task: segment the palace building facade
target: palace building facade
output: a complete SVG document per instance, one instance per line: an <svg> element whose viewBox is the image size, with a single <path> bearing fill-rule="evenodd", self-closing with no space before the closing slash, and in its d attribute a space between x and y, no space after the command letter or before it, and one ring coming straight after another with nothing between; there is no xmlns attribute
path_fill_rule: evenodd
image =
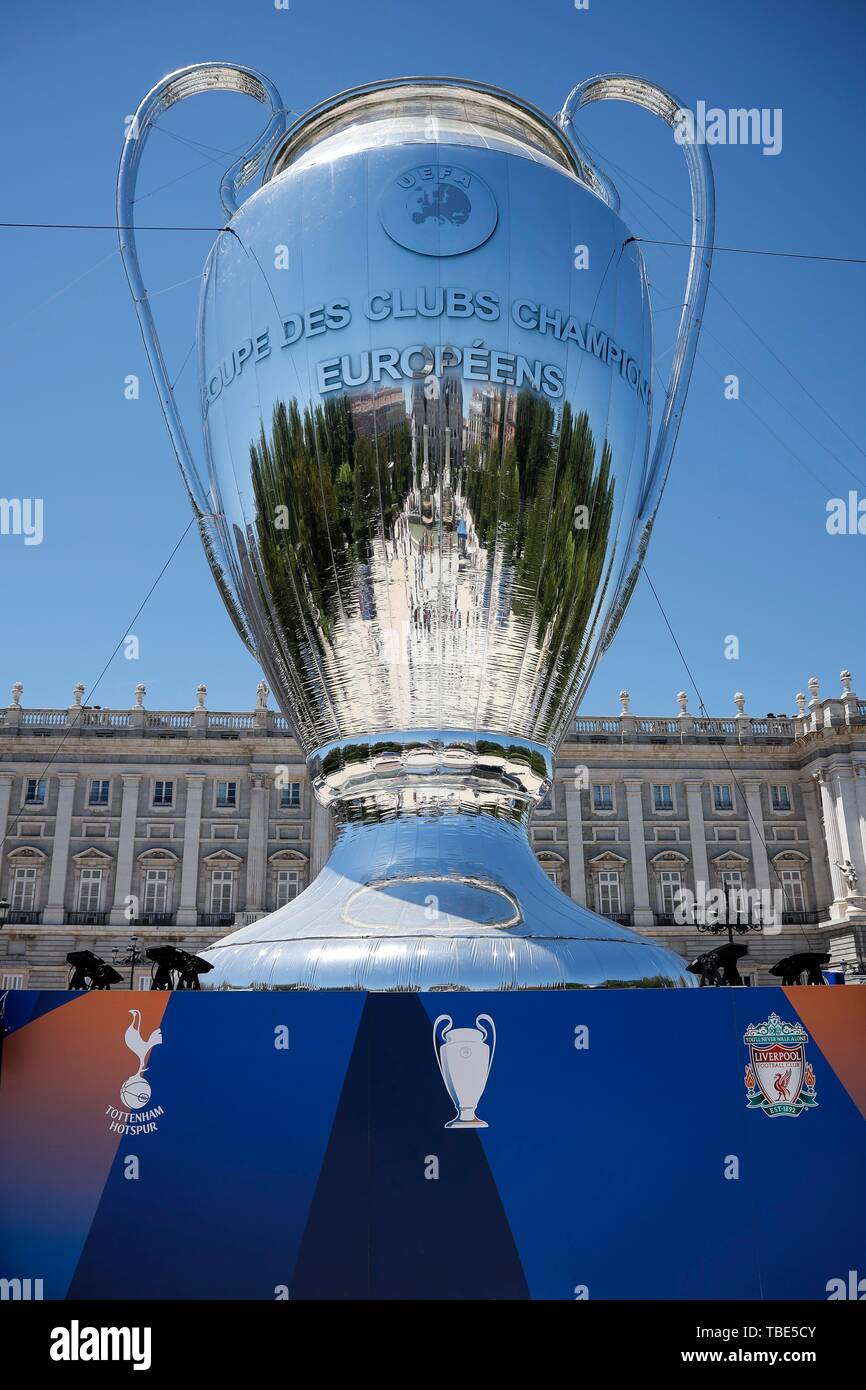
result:
<svg viewBox="0 0 866 1390"><path fill-rule="evenodd" d="M150 987L149 946L172 944L194 952L297 896L320 870L332 846L332 822L310 791L305 762L284 717L267 708L267 688L261 683L252 712L213 712L200 685L192 711L151 710L139 685L131 710L83 706L84 686L76 686L70 709L28 709L16 683L9 708L0 711L0 895L0 988L65 988L68 980L67 952L86 948L116 966L136 988ZM853 692L850 673L842 671L840 693L826 698L813 678L792 716L751 717L738 693L732 717L696 717L681 692L675 716L634 715L625 691L617 715L578 716L559 753L553 786L532 817L531 839L543 871L572 899L658 939L690 959L726 939L697 930L701 913L683 914L684 892L704 901L737 903L737 920L758 925L762 901L775 905L761 927L739 938L749 949L741 969L748 983L771 983L767 967L794 951L821 950L853 981L863 973L866 956L866 704Z"/></svg>

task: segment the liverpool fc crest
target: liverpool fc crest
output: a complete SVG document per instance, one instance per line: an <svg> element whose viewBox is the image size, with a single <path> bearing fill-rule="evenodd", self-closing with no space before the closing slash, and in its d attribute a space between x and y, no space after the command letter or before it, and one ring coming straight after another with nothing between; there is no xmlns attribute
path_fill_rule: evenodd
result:
<svg viewBox="0 0 866 1390"><path fill-rule="evenodd" d="M804 1055L808 1036L799 1022L793 1024L782 1021L776 1013L771 1013L767 1021L759 1025L750 1024L743 1039L749 1050L749 1062L746 1068L747 1108L760 1109L768 1116L786 1115L795 1116L817 1105L814 1071Z"/></svg>

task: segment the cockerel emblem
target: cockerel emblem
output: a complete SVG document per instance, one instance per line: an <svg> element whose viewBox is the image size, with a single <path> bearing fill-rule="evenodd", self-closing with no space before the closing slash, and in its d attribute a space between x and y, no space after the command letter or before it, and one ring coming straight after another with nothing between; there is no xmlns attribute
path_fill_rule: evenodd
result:
<svg viewBox="0 0 866 1390"><path fill-rule="evenodd" d="M137 1009L131 1009L132 1023L127 1027L124 1038L126 1045L138 1059L138 1070L124 1082L120 1091L121 1099L128 1110L138 1110L144 1108L151 1096L150 1084L144 1075L150 1053L154 1047L160 1045L163 1040L160 1028L156 1028L145 1039L141 1032L141 1012Z"/></svg>
<svg viewBox="0 0 866 1390"><path fill-rule="evenodd" d="M808 1036L800 1023L787 1023L773 1012L766 1022L758 1025L749 1024L744 1039L749 1051L749 1060L745 1072L748 1109L761 1109L770 1118L780 1115L795 1116L817 1105L814 1070L805 1053Z"/></svg>

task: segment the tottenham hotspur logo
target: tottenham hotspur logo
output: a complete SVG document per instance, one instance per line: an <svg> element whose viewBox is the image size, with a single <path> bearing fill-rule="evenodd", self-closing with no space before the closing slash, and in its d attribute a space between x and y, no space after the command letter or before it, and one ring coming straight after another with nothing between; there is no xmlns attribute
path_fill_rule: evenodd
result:
<svg viewBox="0 0 866 1390"><path fill-rule="evenodd" d="M106 1112L110 1119L109 1129L120 1133L137 1135L156 1131L157 1126L155 1120L164 1114L161 1106L145 1110L152 1093L150 1082L144 1075L151 1051L163 1042L161 1029L157 1027L145 1038L141 1031L141 1012L137 1009L130 1009L132 1021L125 1030L124 1039L126 1046L138 1060L137 1070L125 1080L120 1088L120 1098L124 1111L110 1105Z"/></svg>

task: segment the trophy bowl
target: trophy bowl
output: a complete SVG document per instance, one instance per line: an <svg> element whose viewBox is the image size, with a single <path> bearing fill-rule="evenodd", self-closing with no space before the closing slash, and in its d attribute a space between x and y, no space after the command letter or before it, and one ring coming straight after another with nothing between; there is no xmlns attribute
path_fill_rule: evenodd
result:
<svg viewBox="0 0 866 1390"><path fill-rule="evenodd" d="M547 879L527 841L528 816L551 786L554 752L628 602L648 542L684 404L708 279L713 226L713 184L705 147L684 142L693 200L693 248L670 386L652 450L652 321L641 249L620 218L617 192L574 135L571 117L585 103L610 97L638 103L675 125L677 100L638 77L603 76L576 87L555 121L514 95L469 80L414 78L383 82L340 94L287 126L284 106L273 84L248 68L209 62L167 76L142 101L123 147L117 202L121 247L154 378L215 580L238 631L263 668L305 756L314 793L333 818L334 844L328 863L300 898L213 944L205 988L498 989L694 983L681 959L662 945L576 904ZM198 353L206 467L197 467L171 391L136 256L133 207L140 158L152 122L171 104L205 89L244 91L269 107L268 127L221 183L227 221L206 262L200 299Z"/></svg>

